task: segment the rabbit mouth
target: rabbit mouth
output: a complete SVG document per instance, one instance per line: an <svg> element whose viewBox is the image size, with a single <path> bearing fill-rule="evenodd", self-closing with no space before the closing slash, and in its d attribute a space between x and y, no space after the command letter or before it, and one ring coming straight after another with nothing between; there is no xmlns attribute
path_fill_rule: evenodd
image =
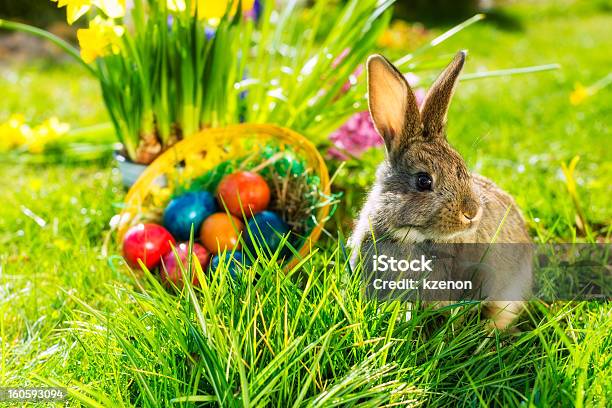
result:
<svg viewBox="0 0 612 408"><path fill-rule="evenodd" d="M448 241L457 239L463 237L472 233L476 230L478 225L478 221L474 221L467 224L457 225L456 228L444 231L437 232L435 235L431 237L437 241Z"/></svg>

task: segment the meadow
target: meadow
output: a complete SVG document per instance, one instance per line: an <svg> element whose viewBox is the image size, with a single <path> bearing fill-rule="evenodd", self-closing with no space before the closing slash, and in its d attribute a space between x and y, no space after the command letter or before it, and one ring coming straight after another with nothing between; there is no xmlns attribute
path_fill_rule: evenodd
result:
<svg viewBox="0 0 612 408"><path fill-rule="evenodd" d="M88 406L244 406L378 406L405 403L417 406L607 406L612 399L611 310L609 302L562 302L550 304L533 300L518 323L519 331L489 332L472 305L435 310L416 308L406 320L406 306L396 302L380 303L363 297L360 278L348 274L341 243L348 234L382 151L373 150L360 160L347 163L337 176L336 190L343 193L337 213L327 226L329 234L310 255L287 275L273 262L261 261L243 282L259 274L256 284L234 285L220 268L201 289L188 288L179 295L170 294L148 273L131 272L118 259L119 249L111 243L108 255L102 252L110 218L118 211L125 193L111 156L89 162L31 163L13 160L0 162L0 382L3 386L68 385L73 403ZM611 73L612 14L601 2L512 5L506 11L521 24L510 27L486 19L440 45L441 60L462 48L470 51L465 73L558 62L561 68L549 72L461 81L449 114L449 140L464 157L470 168L492 179L516 198L536 242L610 242L612 230L612 161L609 124L612 86L572 102L571 96ZM10 61L0 62L0 120L17 111L34 120L56 115L77 127L107 121L97 84L79 67L68 62L44 60ZM577 185L573 189L562 169L579 156L571 177ZM425 82L433 79L436 69L419 73ZM443 28L432 28L428 35L434 37Z"/></svg>

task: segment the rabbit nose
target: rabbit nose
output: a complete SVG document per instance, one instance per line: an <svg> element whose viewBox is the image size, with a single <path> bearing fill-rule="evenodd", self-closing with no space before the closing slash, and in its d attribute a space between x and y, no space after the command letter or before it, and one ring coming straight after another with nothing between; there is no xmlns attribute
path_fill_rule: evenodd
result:
<svg viewBox="0 0 612 408"><path fill-rule="evenodd" d="M466 223L477 221L480 217L482 213L482 207L474 200L469 198L463 200L461 213L463 222Z"/></svg>

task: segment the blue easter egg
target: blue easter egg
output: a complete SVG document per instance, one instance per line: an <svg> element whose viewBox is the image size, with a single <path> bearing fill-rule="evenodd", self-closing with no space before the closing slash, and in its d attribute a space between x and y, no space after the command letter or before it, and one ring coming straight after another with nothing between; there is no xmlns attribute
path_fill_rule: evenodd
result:
<svg viewBox="0 0 612 408"><path fill-rule="evenodd" d="M210 269L214 272L218 268L221 261L221 256L224 256L224 262L227 266L228 271L233 279L238 279L241 265L247 265L243 256L242 252L238 251L234 251L233 253L227 252L223 255L214 255L210 263Z"/></svg>
<svg viewBox="0 0 612 408"><path fill-rule="evenodd" d="M207 217L217 211L217 205L214 196L208 192L203 191L201 192L190 192L173 199L166 208L164 212L163 223L164 227L179 241L186 241L190 239L191 226L193 225L194 229L194 234L197 238L200 226Z"/></svg>
<svg viewBox="0 0 612 408"><path fill-rule="evenodd" d="M271 253L275 252L281 244L282 237L289 231L289 227L276 213L269 211L263 211L253 216L249 221L247 225L250 232L244 234L245 247L249 249L254 256L255 254L255 242L261 248Z"/></svg>

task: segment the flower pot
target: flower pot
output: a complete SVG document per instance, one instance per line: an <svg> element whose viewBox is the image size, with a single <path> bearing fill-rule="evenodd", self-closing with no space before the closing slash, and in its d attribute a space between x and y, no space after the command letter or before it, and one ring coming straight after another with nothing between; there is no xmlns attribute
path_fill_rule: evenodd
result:
<svg viewBox="0 0 612 408"><path fill-rule="evenodd" d="M119 151L115 151L114 156L121 174L122 179L122 183L126 188L130 188L136 181L144 171L147 167L147 165L132 162L129 158Z"/></svg>
<svg viewBox="0 0 612 408"><path fill-rule="evenodd" d="M138 179L143 172L147 169L148 165L133 162L120 151L116 151L113 153L122 177L122 184L129 189ZM161 187L167 187L167 180L165 176L156 178L153 183Z"/></svg>

